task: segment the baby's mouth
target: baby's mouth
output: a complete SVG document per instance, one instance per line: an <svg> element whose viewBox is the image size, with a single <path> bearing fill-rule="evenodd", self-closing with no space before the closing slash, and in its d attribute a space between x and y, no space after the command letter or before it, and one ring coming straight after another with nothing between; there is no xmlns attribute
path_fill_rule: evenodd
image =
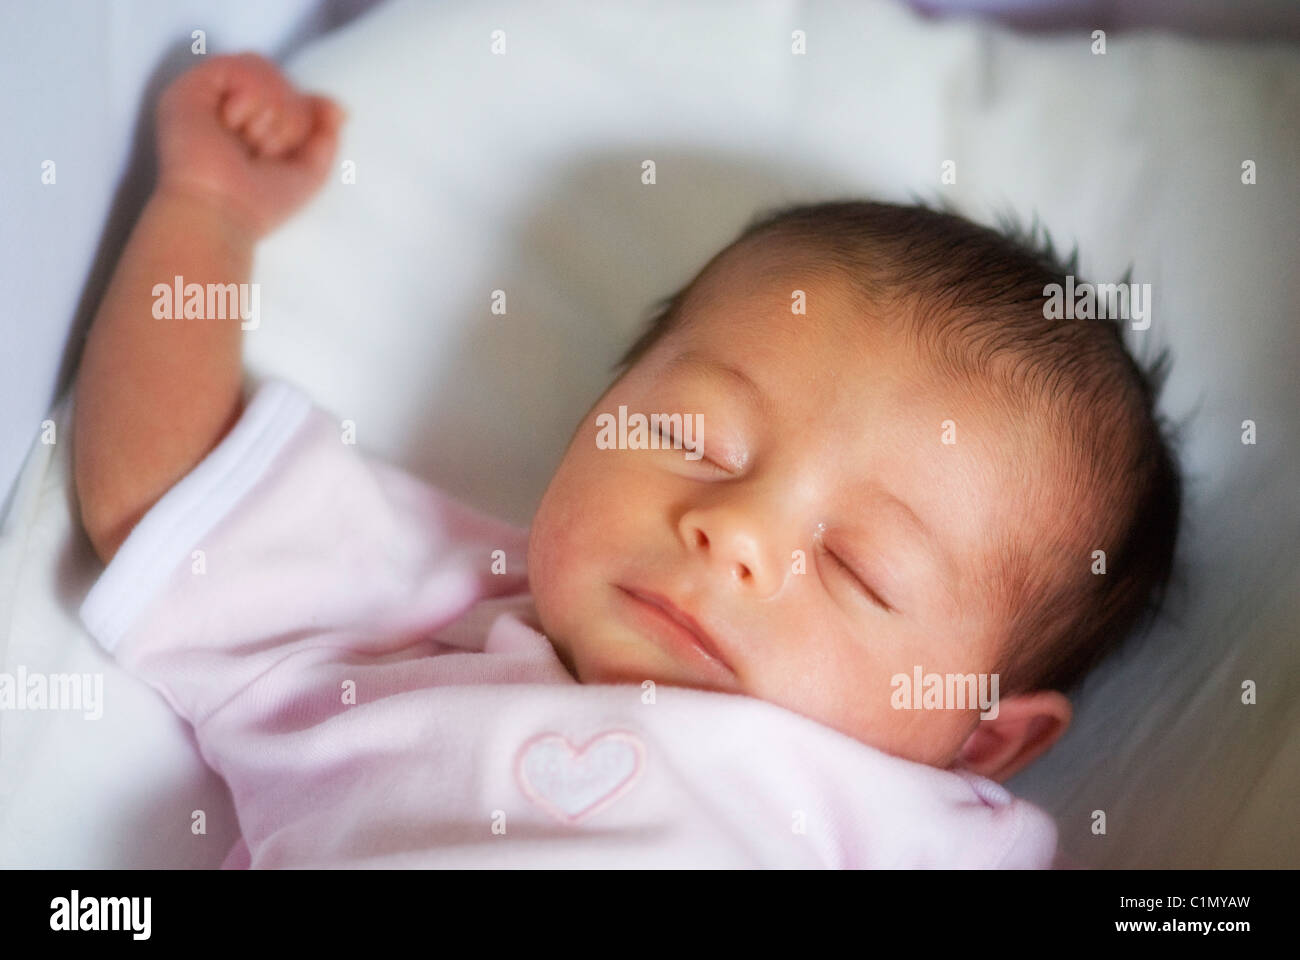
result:
<svg viewBox="0 0 1300 960"><path fill-rule="evenodd" d="M715 639L689 614L682 610L664 595L634 587L616 585L621 598L631 615L644 625L678 657L685 657L703 665L715 673L725 672L734 678L734 671L721 652Z"/></svg>

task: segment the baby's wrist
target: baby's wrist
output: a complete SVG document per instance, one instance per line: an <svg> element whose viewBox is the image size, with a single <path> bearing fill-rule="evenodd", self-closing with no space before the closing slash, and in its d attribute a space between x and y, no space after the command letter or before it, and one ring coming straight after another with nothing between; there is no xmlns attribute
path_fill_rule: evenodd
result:
<svg viewBox="0 0 1300 960"><path fill-rule="evenodd" d="M165 215L185 223L190 229L215 231L232 247L251 251L264 232L254 216L239 204L220 194L199 185L177 182L162 181L156 187L148 202Z"/></svg>

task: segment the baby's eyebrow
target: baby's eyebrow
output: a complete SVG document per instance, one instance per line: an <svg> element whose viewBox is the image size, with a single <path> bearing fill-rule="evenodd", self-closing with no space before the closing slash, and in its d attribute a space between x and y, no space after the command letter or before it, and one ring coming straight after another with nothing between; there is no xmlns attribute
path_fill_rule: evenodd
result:
<svg viewBox="0 0 1300 960"><path fill-rule="evenodd" d="M668 364L669 369L694 368L724 376L742 388L753 404L757 406L766 417L773 417L777 411L770 396L762 390L752 378L741 369L727 362L713 358L697 351L685 351L672 359Z"/></svg>

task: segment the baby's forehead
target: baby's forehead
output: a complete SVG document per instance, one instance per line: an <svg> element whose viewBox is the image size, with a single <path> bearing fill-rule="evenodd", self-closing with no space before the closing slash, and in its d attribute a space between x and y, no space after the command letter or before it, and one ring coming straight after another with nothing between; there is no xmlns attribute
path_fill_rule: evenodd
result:
<svg viewBox="0 0 1300 960"><path fill-rule="evenodd" d="M686 303L676 329L659 344L652 361L672 373L712 373L720 379L737 371L774 405L797 414L804 424L838 431L845 443L852 443L854 430L886 410L889 422L884 424L893 442L904 444L910 439L924 446L975 441L982 454L1011 467L1025 462L1025 451L1013 448L1041 441L1041 426L1027 408L1022 395L994 377L972 374L970 367L934 350L916 336L909 305L899 302L871 302L841 279L788 269L754 276L744 270L718 279L699 297Z"/></svg>
<svg viewBox="0 0 1300 960"><path fill-rule="evenodd" d="M766 368L813 367L830 376L862 367L864 374L878 355L904 351L912 345L902 317L883 305L869 303L847 283L814 272L786 267L778 271L731 270L691 294L683 303L677 329L680 346L738 362L747 359Z"/></svg>

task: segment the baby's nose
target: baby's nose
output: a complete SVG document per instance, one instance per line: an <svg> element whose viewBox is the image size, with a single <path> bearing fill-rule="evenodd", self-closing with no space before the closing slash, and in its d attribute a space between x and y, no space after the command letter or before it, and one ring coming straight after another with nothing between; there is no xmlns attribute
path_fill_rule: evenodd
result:
<svg viewBox="0 0 1300 960"><path fill-rule="evenodd" d="M742 525L718 513L707 516L701 513L689 512L682 518L682 537L688 549L704 558L706 562L745 590L761 598L771 596L779 589L781 581L780 566L764 554L764 548L755 534Z"/></svg>

